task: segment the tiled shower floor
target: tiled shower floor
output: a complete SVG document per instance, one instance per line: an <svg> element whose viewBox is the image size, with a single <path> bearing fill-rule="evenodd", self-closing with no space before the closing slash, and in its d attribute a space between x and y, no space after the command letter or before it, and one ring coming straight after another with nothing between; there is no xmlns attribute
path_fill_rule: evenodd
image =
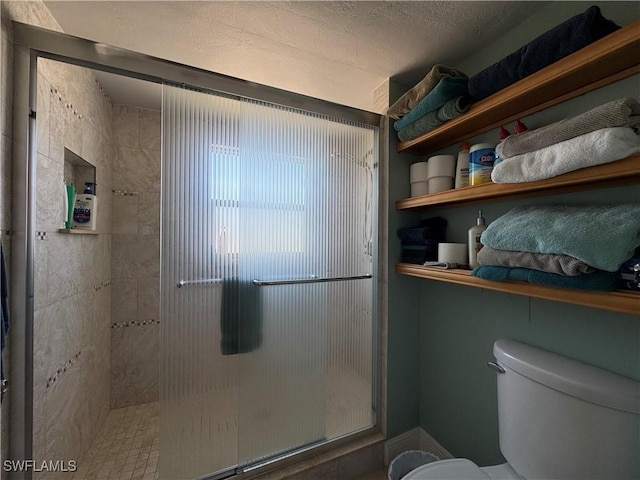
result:
<svg viewBox="0 0 640 480"><path fill-rule="evenodd" d="M154 402L111 410L108 415L100 432L85 455L73 477L74 480L153 480L158 479L159 437L159 402Z"/></svg>
<svg viewBox="0 0 640 480"><path fill-rule="evenodd" d="M79 464L73 480L158 480L159 440L159 402L154 402L111 410L108 415L100 432ZM343 372L330 371L327 377L327 415L326 432L328 438L334 438L347 432L359 429L368 424L367 409L361 408L369 404L371 392L369 384L356 375ZM207 401L216 404L215 417L224 416L227 420L227 428L216 420L217 426L213 429L218 435L210 435L215 444L218 459L212 463L218 465L230 465L237 457L237 414L232 407L237 404L237 392L234 387L231 397L218 394L213 400L207 396ZM188 412L202 416L197 408L190 408ZM205 410L212 413L209 405ZM360 414L353 415L354 410ZM184 454L188 456L188 450Z"/></svg>

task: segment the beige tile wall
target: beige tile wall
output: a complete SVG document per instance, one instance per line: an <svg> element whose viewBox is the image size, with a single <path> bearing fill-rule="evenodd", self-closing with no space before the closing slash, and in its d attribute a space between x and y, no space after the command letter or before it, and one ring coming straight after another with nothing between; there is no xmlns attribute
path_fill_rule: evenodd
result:
<svg viewBox="0 0 640 480"><path fill-rule="evenodd" d="M113 115L115 139L117 150L113 173L113 249L112 264L113 282L112 305L112 335L111 348L112 362L111 407L116 408L159 400L159 320L160 208L160 146L161 124L160 112L121 105L114 107Z"/></svg>
<svg viewBox="0 0 640 480"><path fill-rule="evenodd" d="M34 459L79 460L106 416L109 408L110 373L111 241L111 165L114 155L112 139L112 105L89 70L39 59L37 118L38 135L37 202L35 261L34 376ZM1 98L0 225L5 245L6 233L10 228L13 70L13 20L62 31L41 1L31 2L2 2ZM63 225L64 153L65 146L95 165L99 204L97 236L74 236L57 233ZM8 458L9 432L6 414L9 405L6 400L2 405L2 460Z"/></svg>
<svg viewBox="0 0 640 480"><path fill-rule="evenodd" d="M111 126L111 104L90 71L83 68L46 61L38 61L38 148L36 229L38 233L35 250L34 381L34 459L80 460L108 413L110 390L111 226L111 166L114 155ZM71 150L96 167L96 194L98 201L97 235L70 235L57 232L64 222L64 147Z"/></svg>

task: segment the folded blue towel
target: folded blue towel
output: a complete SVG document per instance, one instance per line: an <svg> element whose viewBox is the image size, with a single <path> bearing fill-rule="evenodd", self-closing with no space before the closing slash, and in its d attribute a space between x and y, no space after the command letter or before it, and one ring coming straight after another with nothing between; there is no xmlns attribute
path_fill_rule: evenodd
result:
<svg viewBox="0 0 640 480"><path fill-rule="evenodd" d="M421 135L434 129L440 125L460 115L468 110L470 103L468 97L457 97L436 110L429 112L419 119L406 126L398 131L398 138L403 141L411 140Z"/></svg>
<svg viewBox="0 0 640 480"><path fill-rule="evenodd" d="M441 217L430 217L432 218L423 219L418 226L410 227L403 227L397 230L398 237L401 238L403 245L424 245L430 242L445 242L445 233L447 225L447 220Z"/></svg>
<svg viewBox="0 0 640 480"><path fill-rule="evenodd" d="M398 131L419 119L428 113L438 109L450 101L462 96L468 96L468 79L457 77L444 77L428 95L427 95L405 115L394 123L395 130Z"/></svg>
<svg viewBox="0 0 640 480"><path fill-rule="evenodd" d="M616 289L617 279L618 275L614 272L596 271L591 273L575 276L568 276L524 268L516 268L486 265L482 265L477 267L472 271L472 275L484 279L498 281L514 280L551 286L565 288L570 288L587 290L610 291Z"/></svg>
<svg viewBox="0 0 640 480"><path fill-rule="evenodd" d="M519 49L469 79L469 90L472 97L477 101L483 99L528 76L566 56L602 38L620 28L619 26L602 16L599 7L593 6L584 12L569 19L544 33Z"/></svg>
<svg viewBox="0 0 640 480"><path fill-rule="evenodd" d="M412 245L403 245L400 257L400 261L404 263L410 263L423 265L425 261L432 261L437 260L438 250L438 242L422 246Z"/></svg>
<svg viewBox="0 0 640 480"><path fill-rule="evenodd" d="M516 207L490 224L482 234L481 243L495 249L541 253L570 255L597 269L615 272L625 260L632 256L636 247L640 245L640 204L624 204L620 205L565 206L557 205Z"/></svg>

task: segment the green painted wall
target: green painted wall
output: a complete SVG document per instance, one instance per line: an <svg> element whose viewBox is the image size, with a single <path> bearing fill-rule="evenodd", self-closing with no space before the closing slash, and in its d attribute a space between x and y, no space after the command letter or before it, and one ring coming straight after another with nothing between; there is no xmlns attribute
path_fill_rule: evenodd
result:
<svg viewBox="0 0 640 480"><path fill-rule="evenodd" d="M388 436L392 437L417 425L432 435L454 455L469 458L483 466L504 461L499 451L495 375L485 365L492 357L492 345L497 338L510 338L571 357L631 378L640 379L640 318L601 310L400 276L390 273L389 280ZM636 186L615 189L597 190L503 203L494 202L474 206L428 211L419 216L443 215L449 220L448 241L466 242L466 230L473 225L478 207L483 208L489 222L515 205L547 203L584 204L640 200L640 189ZM454 65L471 74L498 60L518 47L567 18L586 9L592 2L554 2L498 41ZM640 99L640 80L636 76L524 119L531 129L586 110L604 102L627 95ZM390 202L408 195L408 164L424 158L404 154L390 160ZM640 4L627 2L605 2L600 5L605 16L623 24L640 17ZM389 240L390 264L398 258L400 246L395 237L396 227L413 223L416 217L390 210ZM475 142L495 139L496 131L471 139ZM456 153L455 147L434 153Z"/></svg>

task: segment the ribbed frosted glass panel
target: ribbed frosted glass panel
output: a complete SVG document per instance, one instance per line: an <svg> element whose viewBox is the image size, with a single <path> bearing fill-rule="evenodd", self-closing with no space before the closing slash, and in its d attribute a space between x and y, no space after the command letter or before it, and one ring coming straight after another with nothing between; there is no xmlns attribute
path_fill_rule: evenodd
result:
<svg viewBox="0 0 640 480"><path fill-rule="evenodd" d="M161 314L160 477L165 479L196 478L237 464L237 359L235 355L224 355L221 349L224 287L225 279L233 276L237 267L224 242L226 225L237 224L238 211L224 199L217 200L212 197L212 181L216 172L212 157L212 145L215 153L228 168L235 168L229 148L216 146L232 145L238 131L239 102L233 100L164 85L163 90L163 109L161 244Z"/></svg>
<svg viewBox="0 0 640 480"><path fill-rule="evenodd" d="M369 427L374 421L373 279L361 277L372 274L375 169L377 165L377 129L251 100L233 99L167 86L163 89L163 124L161 310L161 478L193 478L234 466L248 466L294 450Z"/></svg>
<svg viewBox="0 0 640 480"><path fill-rule="evenodd" d="M373 422L372 375L372 279L319 283L295 283L311 279L331 279L371 274L373 176L377 138L375 129L342 123L319 116L249 100L243 100L239 140L239 161L242 167L240 186L239 268L241 280L264 282L252 294L259 326L260 346L240 357L239 412L239 464L246 465L370 426Z"/></svg>

